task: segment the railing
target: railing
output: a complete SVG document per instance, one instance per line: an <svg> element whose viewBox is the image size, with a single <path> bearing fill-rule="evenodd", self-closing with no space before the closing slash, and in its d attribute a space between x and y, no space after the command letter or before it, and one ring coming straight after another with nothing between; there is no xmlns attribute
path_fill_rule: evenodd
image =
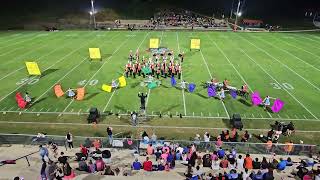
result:
<svg viewBox="0 0 320 180"><path fill-rule="evenodd" d="M26 155L20 157L13 160L9 160L11 161L15 161L12 163L16 163L14 162L18 160L25 159L27 161L28 165L29 166L30 166L30 162L29 161L28 156L30 156L34 154L39 152L40 151L35 151L37 152L30 153ZM0 166L3 166L7 164L6 161L2 161L1 163L0 161ZM0 144L1 146L1 142Z"/></svg>
<svg viewBox="0 0 320 180"><path fill-rule="evenodd" d="M290 145L286 144L277 144L267 145L266 143L234 142L223 142L221 147L224 149L230 150L234 147L238 153L263 154L272 154L274 153L278 155L307 155L312 154L318 152L319 147L317 145L299 144L294 144ZM0 134L0 145L22 144L25 145L36 145L45 144L50 141L54 142L60 146L65 146L65 136L47 136L44 138L37 138L36 136L25 134ZM180 144L182 147L192 145L190 144L195 144L198 150L203 151L212 151L217 149L216 142L212 141L208 143L202 142L185 141L173 140L157 140L156 142L152 142L153 146L156 147L162 146L165 144L169 145L172 144ZM117 138L115 137L112 144L114 148L120 148L142 150L146 149L148 143L141 140L136 139L129 141L125 138ZM73 143L75 147L79 147L81 144L87 147L92 145L93 140L100 140L102 148L110 147L109 142L107 137L88 137L74 136L73 139Z"/></svg>

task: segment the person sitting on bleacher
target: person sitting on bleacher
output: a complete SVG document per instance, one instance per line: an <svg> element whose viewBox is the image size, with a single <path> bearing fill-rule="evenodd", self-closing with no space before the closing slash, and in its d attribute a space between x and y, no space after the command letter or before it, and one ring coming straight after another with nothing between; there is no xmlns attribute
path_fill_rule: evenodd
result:
<svg viewBox="0 0 320 180"><path fill-rule="evenodd" d="M142 167L141 163L137 160L139 159L135 159L135 162L133 162L132 167L133 170L140 170Z"/></svg>

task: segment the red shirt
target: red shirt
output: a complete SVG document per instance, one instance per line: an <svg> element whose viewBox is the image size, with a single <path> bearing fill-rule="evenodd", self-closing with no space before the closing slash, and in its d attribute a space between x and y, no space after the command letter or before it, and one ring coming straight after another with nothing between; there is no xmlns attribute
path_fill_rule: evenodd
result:
<svg viewBox="0 0 320 180"><path fill-rule="evenodd" d="M244 162L245 168L249 169L253 169L253 165L252 160L250 157L246 157L244 160Z"/></svg>
<svg viewBox="0 0 320 180"><path fill-rule="evenodd" d="M143 169L146 171L152 171L152 162L150 161L145 161L143 164Z"/></svg>

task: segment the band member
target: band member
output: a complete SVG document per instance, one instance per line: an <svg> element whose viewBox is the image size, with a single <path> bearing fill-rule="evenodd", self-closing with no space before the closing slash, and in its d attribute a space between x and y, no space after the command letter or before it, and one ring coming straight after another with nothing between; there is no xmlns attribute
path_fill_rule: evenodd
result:
<svg viewBox="0 0 320 180"><path fill-rule="evenodd" d="M223 87L224 89L228 89L229 83L229 82L226 78L223 82Z"/></svg>
<svg viewBox="0 0 320 180"><path fill-rule="evenodd" d="M181 77L182 70L181 65L177 64L176 68L177 70L178 75L178 79L182 78Z"/></svg>
<svg viewBox="0 0 320 180"><path fill-rule="evenodd" d="M125 75L127 79L129 75L129 70L127 66L125 68Z"/></svg>
<svg viewBox="0 0 320 180"><path fill-rule="evenodd" d="M173 78L176 73L176 70L174 64L171 66L171 75Z"/></svg>
<svg viewBox="0 0 320 180"><path fill-rule="evenodd" d="M139 99L140 97L141 107L140 106L141 110L145 110L145 99L146 99L148 95L147 92L145 96L144 94L139 92L138 95Z"/></svg>
<svg viewBox="0 0 320 180"><path fill-rule="evenodd" d="M129 56L129 61L132 61L133 59L132 49L131 51L130 49Z"/></svg>
<svg viewBox="0 0 320 180"><path fill-rule="evenodd" d="M155 70L155 66L153 62L151 62L150 67L152 75L153 76L154 76Z"/></svg>
<svg viewBox="0 0 320 180"><path fill-rule="evenodd" d="M267 108L270 108L270 103L271 105L270 99L276 99L269 96L266 96L262 103L264 105L264 109L267 110Z"/></svg>
<svg viewBox="0 0 320 180"><path fill-rule="evenodd" d="M156 76L158 80L161 73L161 71L160 67L158 67L156 72Z"/></svg>
<svg viewBox="0 0 320 180"><path fill-rule="evenodd" d="M142 63L138 62L137 67L137 71L139 76L141 76L141 64Z"/></svg>
<svg viewBox="0 0 320 180"><path fill-rule="evenodd" d="M137 49L135 54L136 60L139 60L139 56L140 58L139 54L139 50Z"/></svg>
<svg viewBox="0 0 320 180"><path fill-rule="evenodd" d="M132 66L132 70L133 78L136 78L137 68L137 64L135 64Z"/></svg>
<svg viewBox="0 0 320 180"><path fill-rule="evenodd" d="M224 101L225 97L225 90L223 89L222 88L219 94L220 98L220 100Z"/></svg>
<svg viewBox="0 0 320 180"><path fill-rule="evenodd" d="M245 85L241 86L240 95L245 97L247 100L248 96L247 98L248 94L248 88L247 84L243 84Z"/></svg>

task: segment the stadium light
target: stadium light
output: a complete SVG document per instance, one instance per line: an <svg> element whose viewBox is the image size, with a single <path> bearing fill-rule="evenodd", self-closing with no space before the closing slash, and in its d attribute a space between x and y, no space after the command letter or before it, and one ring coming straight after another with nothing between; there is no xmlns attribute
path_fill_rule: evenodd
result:
<svg viewBox="0 0 320 180"><path fill-rule="evenodd" d="M238 10L240 10L241 0L239 0L238 3L238 5L236 15L235 25L235 29L236 31L238 24L237 26L238 22L238 17L239 17L243 14Z"/></svg>
<svg viewBox="0 0 320 180"><path fill-rule="evenodd" d="M90 15L92 16L93 20L94 28L96 28L95 14L96 12L94 6L94 0L91 0L91 8Z"/></svg>
<svg viewBox="0 0 320 180"><path fill-rule="evenodd" d="M240 12L236 15L239 17L241 17L242 16L242 12Z"/></svg>

